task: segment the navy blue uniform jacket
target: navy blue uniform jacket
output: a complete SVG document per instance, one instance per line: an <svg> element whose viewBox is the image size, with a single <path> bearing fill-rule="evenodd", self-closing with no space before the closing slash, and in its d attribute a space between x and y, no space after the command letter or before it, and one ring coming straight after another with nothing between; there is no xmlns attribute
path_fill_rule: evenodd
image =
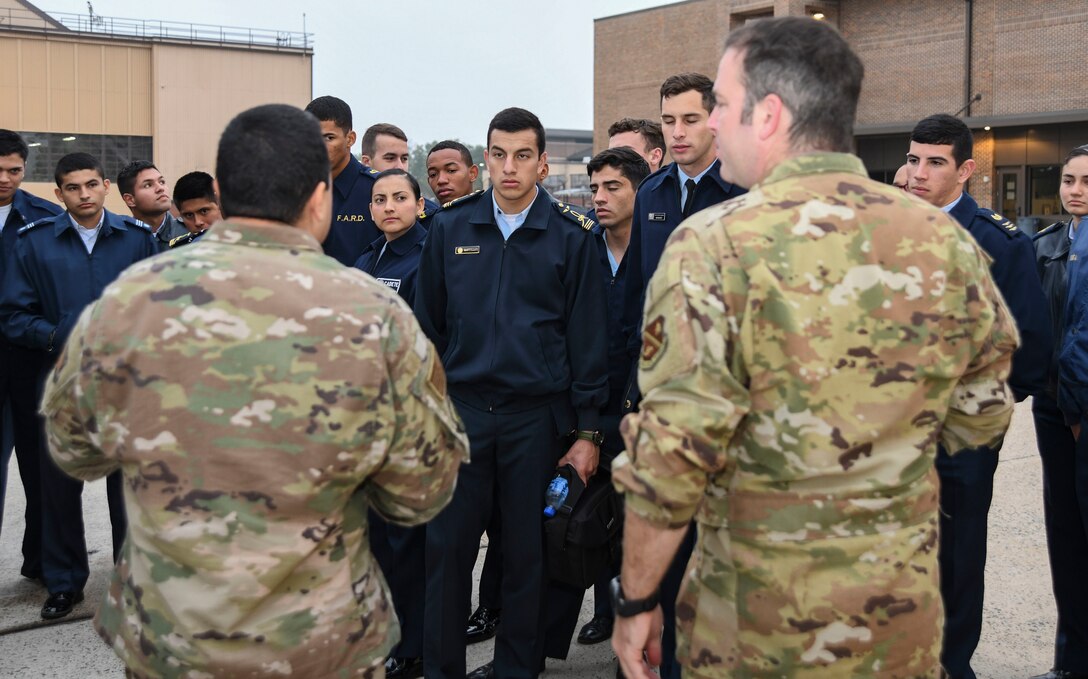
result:
<svg viewBox="0 0 1088 679"><path fill-rule="evenodd" d="M609 397L601 415L601 429L605 437L602 452L614 457L625 448L619 432L619 425L623 415L623 400L632 362L627 350L627 336L624 331L622 314L629 257L624 255L614 276L608 258L608 248L602 233L604 228L599 225L594 228L602 276L607 288L607 322L605 326L607 332Z"/></svg>
<svg viewBox="0 0 1088 679"><path fill-rule="evenodd" d="M19 230L0 294L0 325L11 343L44 351L59 352L82 310L101 295L103 289L130 265L158 252L158 243L148 228L133 218L125 218L107 211L92 254L87 252L83 241L66 213L34 223Z"/></svg>
<svg viewBox="0 0 1088 679"><path fill-rule="evenodd" d="M1029 396L1045 394L1053 340L1048 309L1049 305L1041 284L1035 262L1035 252L1031 238L1009 221L991 210L981 208L969 194L964 193L959 203L950 211L950 215L969 231L982 248L992 259L991 274L1017 324L1022 344L1014 354L1009 384L1018 402Z"/></svg>
<svg viewBox="0 0 1088 679"><path fill-rule="evenodd" d="M63 209L58 205L18 189L13 197L12 208L0 234L0 284L3 283L8 258L13 254L18 230L37 221L51 218L63 213Z"/></svg>
<svg viewBox="0 0 1088 679"><path fill-rule="evenodd" d="M491 189L448 204L432 219L418 269L414 309L421 326L442 357L451 391L460 386L482 393L532 398L567 394L577 422L557 422L557 426L596 431L600 410L608 396L607 380L606 294L594 238L589 229L593 224L540 189L523 225L505 242L495 221Z"/></svg>
<svg viewBox="0 0 1088 679"><path fill-rule="evenodd" d="M355 263L355 267L370 275L399 294L410 306L414 300L415 280L423 245L427 232L418 220L407 232L387 244L384 235L367 246L363 254ZM385 254L380 255L384 246Z"/></svg>
<svg viewBox="0 0 1088 679"><path fill-rule="evenodd" d="M323 251L346 266L352 266L371 242L383 235L373 221L370 211L371 193L377 171L362 164L354 156L350 156L348 164L333 181L333 216L330 231L323 244Z"/></svg>

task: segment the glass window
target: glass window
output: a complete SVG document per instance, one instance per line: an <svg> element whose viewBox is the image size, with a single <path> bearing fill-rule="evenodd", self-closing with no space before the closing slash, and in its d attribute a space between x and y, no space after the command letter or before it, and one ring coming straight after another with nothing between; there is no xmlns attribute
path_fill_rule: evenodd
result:
<svg viewBox="0 0 1088 679"><path fill-rule="evenodd" d="M1057 165L1048 165L1044 166L1029 166L1028 170L1029 184L1029 214L1033 216L1052 217L1058 218L1062 213L1062 208L1059 195L1059 189L1061 166Z"/></svg>
<svg viewBox="0 0 1088 679"><path fill-rule="evenodd" d="M111 181L115 180L120 169L134 160L153 160L153 137L112 135L94 135L71 133L19 132L30 148L25 181L53 183L55 167L60 158L70 153L85 152L99 159Z"/></svg>

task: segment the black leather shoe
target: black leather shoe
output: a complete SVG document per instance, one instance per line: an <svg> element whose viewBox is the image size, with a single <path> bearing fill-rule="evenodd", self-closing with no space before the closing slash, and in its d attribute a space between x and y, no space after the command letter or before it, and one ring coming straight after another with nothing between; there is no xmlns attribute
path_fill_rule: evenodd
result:
<svg viewBox="0 0 1088 679"><path fill-rule="evenodd" d="M1056 669L1052 669L1052 670L1044 674L1031 677L1031 679L1088 679L1088 673L1079 673Z"/></svg>
<svg viewBox="0 0 1088 679"><path fill-rule="evenodd" d="M389 657L385 664L386 678L413 679L423 677L423 662L422 658L409 658Z"/></svg>
<svg viewBox="0 0 1088 679"><path fill-rule="evenodd" d="M466 644L473 644L487 640L495 636L500 620L501 610L489 609L480 605L468 620L466 627Z"/></svg>
<svg viewBox="0 0 1088 679"><path fill-rule="evenodd" d="M582 627L578 635L577 642L584 645L590 645L600 643L610 639L613 631L613 618L606 616L594 616L591 620Z"/></svg>
<svg viewBox="0 0 1088 679"><path fill-rule="evenodd" d="M59 592L50 595L41 609L41 617L48 620L61 618L70 614L74 607L76 605L84 600L84 596L83 592Z"/></svg>
<svg viewBox="0 0 1088 679"><path fill-rule="evenodd" d="M495 675L493 663L488 663L469 673L466 677L466 679L494 679Z"/></svg>

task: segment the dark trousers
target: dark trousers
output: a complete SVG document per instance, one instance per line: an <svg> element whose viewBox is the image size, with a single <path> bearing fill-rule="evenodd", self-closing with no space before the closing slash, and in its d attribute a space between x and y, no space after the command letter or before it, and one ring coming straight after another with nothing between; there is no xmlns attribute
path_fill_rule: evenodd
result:
<svg viewBox="0 0 1088 679"><path fill-rule="evenodd" d="M371 549L390 588L393 602L401 630L401 641L390 652L391 657L420 658L423 654L423 631L425 615L425 587L421 585L426 581L425 558L426 526L402 527L387 522L374 511L369 511L369 520Z"/></svg>
<svg viewBox="0 0 1088 679"><path fill-rule="evenodd" d="M1052 582L1058 615L1054 668L1080 674L1088 672L1088 556L1088 435L1082 434L1080 441L1075 440L1055 402L1037 396L1032 405L1038 447L1042 463L1045 524ZM1082 422L1082 431L1088 431L1088 422Z"/></svg>
<svg viewBox="0 0 1088 679"><path fill-rule="evenodd" d="M543 510L545 489L565 449L558 434L551 403L520 406L507 400L503 407L491 412L475 398L470 404L454 395L454 402L466 428L471 446L471 464L462 466L451 503L427 526L427 609L424 644L425 674L429 679L458 678L465 676L465 612L470 606L472 568L478 553L480 539L491 518L492 506L496 501L502 514L502 600L505 611L496 636L494 667L497 676L507 679L536 678L543 653L543 605L547 591L544 570Z"/></svg>
<svg viewBox="0 0 1088 679"><path fill-rule="evenodd" d="M49 593L82 591L89 576L89 564L85 538L82 499L84 483L65 474L54 462L48 452L44 430L44 421L39 420L41 443L39 451L39 468L42 503L42 577ZM119 469L106 477L106 489L112 533L113 560L116 562L123 544L127 527L124 505L121 473ZM39 393L43 390L48 369L41 374Z"/></svg>
<svg viewBox="0 0 1088 679"><path fill-rule="evenodd" d="M13 445L19 468L19 474L26 500L22 546L23 561L20 572L26 577L35 578L40 577L42 568L42 504L39 456L45 449L42 421L37 412L44 383L40 381L42 360L39 352L0 343L0 405L6 402L0 432L0 524L2 522L9 463Z"/></svg>
<svg viewBox="0 0 1088 679"><path fill-rule="evenodd" d="M502 558L501 513L498 509L497 502L493 504L492 517L487 529L488 545L482 570L479 586L479 602L481 606L493 610L501 610L502 606L501 590L502 576Z"/></svg>
<svg viewBox="0 0 1088 679"><path fill-rule="evenodd" d="M945 610L945 620L941 662L951 679L976 679L970 661L980 638L982 623L987 534L987 519L993 492L993 477L998 464L999 447L965 450L950 456L943 448L939 448L936 463L940 486L939 549L940 588Z"/></svg>
<svg viewBox="0 0 1088 679"><path fill-rule="evenodd" d="M662 581L660 589L660 599L663 612L664 626L662 637L662 662L659 674L664 679L681 679L681 668L676 658L676 602L686 570L695 546L697 531L696 524L692 521Z"/></svg>

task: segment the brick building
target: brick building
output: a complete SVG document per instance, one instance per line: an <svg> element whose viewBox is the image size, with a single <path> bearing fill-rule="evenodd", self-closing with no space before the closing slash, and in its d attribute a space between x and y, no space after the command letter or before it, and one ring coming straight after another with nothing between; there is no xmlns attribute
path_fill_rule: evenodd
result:
<svg viewBox="0 0 1088 679"><path fill-rule="evenodd" d="M625 116L656 118L659 114L658 89L662 79L675 72L698 71L714 77L725 34L747 21L773 16L817 16L839 28L867 67L856 127L857 150L874 178L887 181L904 161L910 129L917 120L935 112L960 112L975 133L977 169L968 189L980 202L1018 219L1027 227L1055 220L1062 210L1057 195L1061 159L1071 148L1088 142L1088 90L1077 85L1080 37L1088 33L1088 3L1037 0L690 0L676 4L599 19L595 23L594 148L606 146L605 131L611 122Z"/></svg>

